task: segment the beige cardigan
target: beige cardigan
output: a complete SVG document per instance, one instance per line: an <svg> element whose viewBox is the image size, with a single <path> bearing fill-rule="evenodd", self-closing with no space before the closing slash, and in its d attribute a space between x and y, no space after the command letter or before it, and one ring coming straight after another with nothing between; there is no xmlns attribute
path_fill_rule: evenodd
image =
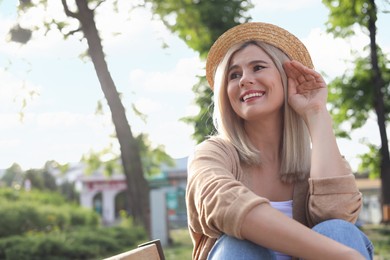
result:
<svg viewBox="0 0 390 260"><path fill-rule="evenodd" d="M188 217L189 230L194 246L192 259L206 259L208 254L218 237L224 233L242 239L241 230L241 224L248 212L261 203L270 203L267 199L256 195L242 183L244 173L241 166L237 151L229 142L217 137L212 137L196 147L193 156L190 156L188 166L188 180L186 198ZM345 170L349 174L339 177L315 179L307 178L303 181L295 183L293 198L293 218L303 224L309 227L328 219L338 218L353 222L357 220L361 206L362 196L356 185L354 176L347 162Z"/></svg>

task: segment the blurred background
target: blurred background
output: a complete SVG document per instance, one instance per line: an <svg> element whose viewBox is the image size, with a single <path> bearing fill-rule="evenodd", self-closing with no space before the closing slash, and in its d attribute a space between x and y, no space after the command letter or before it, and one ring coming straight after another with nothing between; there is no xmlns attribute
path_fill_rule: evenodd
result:
<svg viewBox="0 0 390 260"><path fill-rule="evenodd" d="M0 259L99 259L135 247L138 243L154 238L161 238L169 259L190 259L191 243L186 232L186 216L184 199L186 180L186 162L194 146L213 133L211 100L212 94L205 80L205 60L209 48L219 35L234 25L248 21L258 21L272 23L288 30L302 40L311 54L315 67L325 78L329 87L329 104L341 152L351 164L364 198L363 208L357 224L367 232L376 245L378 259L390 259L390 164L387 131L390 107L390 67L389 63L390 43L390 4L388 0L367 1L327 0L272 1L204 0L183 1L171 0L69 0L65 1L29 0L0 0L0 194Z"/></svg>

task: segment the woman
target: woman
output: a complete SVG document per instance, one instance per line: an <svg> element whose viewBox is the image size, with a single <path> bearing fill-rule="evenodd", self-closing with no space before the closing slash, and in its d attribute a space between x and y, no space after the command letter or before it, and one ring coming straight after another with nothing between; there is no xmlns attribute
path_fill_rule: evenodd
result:
<svg viewBox="0 0 390 260"><path fill-rule="evenodd" d="M216 41L210 50L206 65L206 76L214 94L215 125L218 133L197 146L189 161L188 168L187 204L190 234L194 244L193 259L290 259L294 258L313 259L372 259L372 244L362 232L353 225L360 211L362 196L356 186L351 169L340 154L332 128L331 118L326 108L327 88L320 74L314 71L310 56L304 45L292 34L274 25L263 23L246 23L228 30Z"/></svg>

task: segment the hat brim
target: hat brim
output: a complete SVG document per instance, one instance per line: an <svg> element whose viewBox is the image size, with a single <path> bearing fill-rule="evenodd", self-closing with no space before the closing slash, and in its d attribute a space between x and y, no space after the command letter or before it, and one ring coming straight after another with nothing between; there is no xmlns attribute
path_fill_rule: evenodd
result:
<svg viewBox="0 0 390 260"><path fill-rule="evenodd" d="M229 49L234 45L252 40L265 42L278 48L282 51L292 60L296 60L300 62L304 65L310 68L314 68L310 55L304 44L295 36L286 30L275 25L266 23L256 22L251 22L238 25L228 30L218 38L210 49L207 57L206 66L206 77L211 88L214 89L214 75L218 66Z"/></svg>

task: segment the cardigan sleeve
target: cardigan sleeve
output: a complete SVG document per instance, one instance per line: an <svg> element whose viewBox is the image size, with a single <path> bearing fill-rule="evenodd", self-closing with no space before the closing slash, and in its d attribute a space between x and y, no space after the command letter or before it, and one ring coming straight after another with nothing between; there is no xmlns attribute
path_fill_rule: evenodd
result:
<svg viewBox="0 0 390 260"><path fill-rule="evenodd" d="M262 203L268 203L267 199L258 196L236 179L242 169L240 169L238 156L236 150L220 140L214 138L208 140L197 146L193 155L189 160L188 169L188 180L186 197L189 226L193 232L205 235L212 238L217 238L223 233L242 239L241 232L241 225L248 212L256 206Z"/></svg>
<svg viewBox="0 0 390 260"><path fill-rule="evenodd" d="M346 161L346 174L335 177L319 178L309 178L309 189L307 218L311 227L325 220L332 219L342 219L350 222L355 223L358 217L362 204L362 195L358 189L355 179L351 169Z"/></svg>

